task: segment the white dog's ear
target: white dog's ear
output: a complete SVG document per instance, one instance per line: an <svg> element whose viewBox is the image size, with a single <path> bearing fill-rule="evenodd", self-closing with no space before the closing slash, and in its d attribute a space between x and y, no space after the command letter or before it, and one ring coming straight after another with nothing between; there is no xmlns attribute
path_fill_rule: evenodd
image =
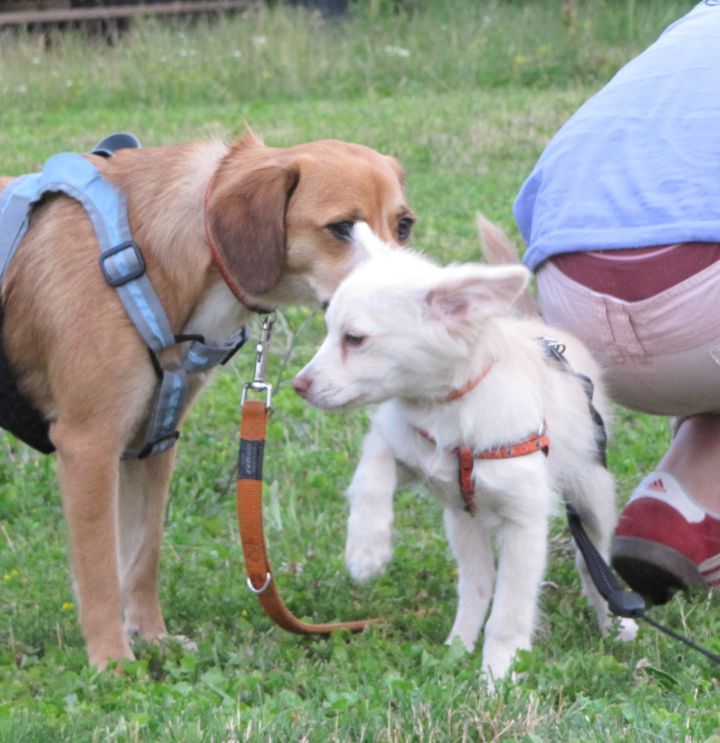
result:
<svg viewBox="0 0 720 743"><path fill-rule="evenodd" d="M527 287L531 273L522 265L496 267L466 264L462 266L451 266L443 270L441 278L425 297L432 316L437 319L471 319L505 310L511 306L513 302Z"/></svg>

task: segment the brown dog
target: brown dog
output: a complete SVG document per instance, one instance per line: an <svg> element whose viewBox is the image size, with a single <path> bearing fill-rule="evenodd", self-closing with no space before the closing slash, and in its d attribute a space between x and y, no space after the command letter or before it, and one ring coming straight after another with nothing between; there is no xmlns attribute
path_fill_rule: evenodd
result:
<svg viewBox="0 0 720 743"><path fill-rule="evenodd" d="M64 195L47 196L33 214L29 229L7 271L2 287L4 350L20 388L50 422L49 438L56 448L81 625L91 663L103 668L109 659L132 658L129 635L155 639L167 634L157 594L164 507L174 459L174 448L146 459L120 460L123 452L137 443L149 414L158 380L147 349L114 291L105 281L99 268L96 235L82 206ZM408 237L413 217L404 199L401 170L395 160L362 146L326 140L284 149L266 147L250 132L230 148L216 141L146 149L125 149L108 159L89 156L105 179L119 186L127 196L129 225L145 259L148 273L174 331L220 338L237 329L250 314L248 306L271 307L286 303L327 302L360 255L349 237L353 222L365 221L382 240L402 243ZM162 366L172 366L174 350L161 353ZM204 383L206 374L193 375L192 394ZM12 179L0 179L1 190Z"/></svg>

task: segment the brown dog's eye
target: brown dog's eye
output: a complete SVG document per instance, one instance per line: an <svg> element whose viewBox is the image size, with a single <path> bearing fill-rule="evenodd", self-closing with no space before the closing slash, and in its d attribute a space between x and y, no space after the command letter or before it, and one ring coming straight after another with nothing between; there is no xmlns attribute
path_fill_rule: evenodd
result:
<svg viewBox="0 0 720 743"><path fill-rule="evenodd" d="M349 333L346 333L343 337L343 345L347 347L357 347L362 346L366 339L366 336L357 335Z"/></svg>
<svg viewBox="0 0 720 743"><path fill-rule="evenodd" d="M410 235L414 222L412 218L408 217L404 217L400 219L397 230L398 240L402 242L406 240Z"/></svg>
<svg viewBox="0 0 720 743"><path fill-rule="evenodd" d="M340 240L347 241L351 240L354 222L349 220L345 220L334 223L328 224L327 229L332 233L334 237Z"/></svg>

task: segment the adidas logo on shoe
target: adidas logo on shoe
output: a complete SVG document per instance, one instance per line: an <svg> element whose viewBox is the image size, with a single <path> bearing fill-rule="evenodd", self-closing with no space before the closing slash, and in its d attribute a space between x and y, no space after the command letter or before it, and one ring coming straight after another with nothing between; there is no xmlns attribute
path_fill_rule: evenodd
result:
<svg viewBox="0 0 720 743"><path fill-rule="evenodd" d="M658 478L647 485L647 490L654 492L664 493L668 492L663 482L662 478Z"/></svg>
<svg viewBox="0 0 720 743"><path fill-rule="evenodd" d="M676 479L669 473L656 471L645 477L639 484L632 495L629 502L633 502L643 498L649 498L662 501L682 514L683 518L690 523L700 523L705 517L705 511L691 500Z"/></svg>

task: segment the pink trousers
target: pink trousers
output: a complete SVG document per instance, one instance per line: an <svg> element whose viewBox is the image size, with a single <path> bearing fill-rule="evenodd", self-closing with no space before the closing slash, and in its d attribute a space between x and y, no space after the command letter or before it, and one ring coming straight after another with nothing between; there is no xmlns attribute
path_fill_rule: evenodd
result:
<svg viewBox="0 0 720 743"><path fill-rule="evenodd" d="M692 259L698 250L683 253L684 245L629 251L606 251L597 253L564 255L560 260L545 262L537 274L540 305L545 320L551 325L564 328L583 340L603 366L610 393L616 401L632 409L655 414L682 416L720 412L720 259L720 246L708 244L695 266ZM611 279L618 271L619 262L626 262L622 291L614 293ZM664 268L654 280L659 290L647 285L647 278L654 272L646 270L650 264ZM684 269L672 273L672 261Z"/></svg>

